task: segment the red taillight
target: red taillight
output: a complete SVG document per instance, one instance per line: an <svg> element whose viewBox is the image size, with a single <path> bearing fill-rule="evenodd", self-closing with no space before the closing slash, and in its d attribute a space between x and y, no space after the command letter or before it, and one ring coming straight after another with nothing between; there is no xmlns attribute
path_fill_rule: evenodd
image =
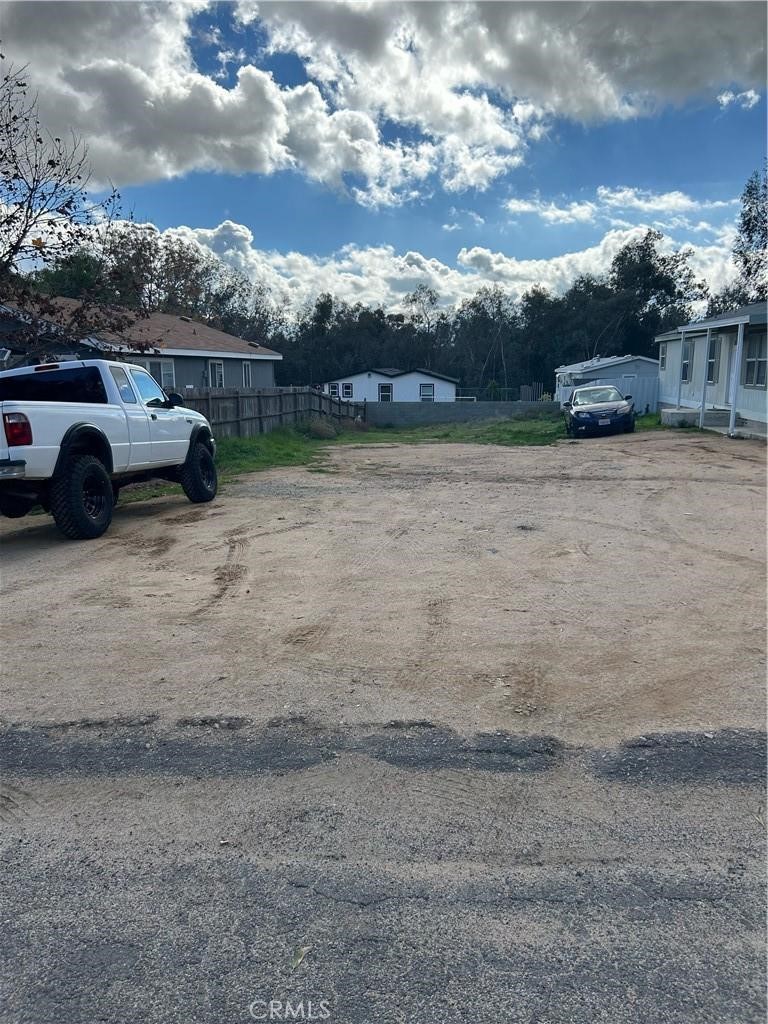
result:
<svg viewBox="0 0 768 1024"><path fill-rule="evenodd" d="M26 416L20 413L5 413L3 416L5 435L9 446L15 446L30 445L33 443L31 426Z"/></svg>

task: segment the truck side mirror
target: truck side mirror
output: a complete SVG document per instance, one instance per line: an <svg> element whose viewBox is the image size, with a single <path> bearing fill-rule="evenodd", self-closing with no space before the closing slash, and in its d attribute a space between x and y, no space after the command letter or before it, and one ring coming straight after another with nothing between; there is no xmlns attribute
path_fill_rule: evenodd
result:
<svg viewBox="0 0 768 1024"><path fill-rule="evenodd" d="M169 406L172 408L179 406L183 406L184 402L183 397L179 393L175 392L169 392L167 395Z"/></svg>

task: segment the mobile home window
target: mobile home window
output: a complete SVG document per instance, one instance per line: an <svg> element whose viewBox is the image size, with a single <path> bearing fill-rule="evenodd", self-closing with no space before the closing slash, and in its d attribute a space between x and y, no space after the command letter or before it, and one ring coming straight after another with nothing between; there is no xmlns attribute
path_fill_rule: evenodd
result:
<svg viewBox="0 0 768 1024"><path fill-rule="evenodd" d="M338 383L332 383L328 385L328 392L331 397L339 397L339 387Z"/></svg>
<svg viewBox="0 0 768 1024"><path fill-rule="evenodd" d="M419 388L420 392L420 401L425 402L434 402L434 384L428 383L421 383Z"/></svg>
<svg viewBox="0 0 768 1024"><path fill-rule="evenodd" d="M719 336L712 336L710 340L708 352L707 375L707 384L715 384L718 380L718 374L720 355L721 340Z"/></svg>
<svg viewBox="0 0 768 1024"><path fill-rule="evenodd" d="M661 343L659 347L659 368L662 372L666 369L667 359L667 343Z"/></svg>
<svg viewBox="0 0 768 1024"><path fill-rule="evenodd" d="M744 385L750 387L766 387L768 354L767 347L767 333L753 335L747 339L746 348Z"/></svg>
<svg viewBox="0 0 768 1024"><path fill-rule="evenodd" d="M344 399L353 399L353 383L342 383L341 388L341 397Z"/></svg>
<svg viewBox="0 0 768 1024"><path fill-rule="evenodd" d="M251 363L248 361L244 361L242 369L243 371L243 388L252 388Z"/></svg>
<svg viewBox="0 0 768 1024"><path fill-rule="evenodd" d="M223 361L209 361L209 386L212 388L224 388L224 366Z"/></svg>
<svg viewBox="0 0 768 1024"><path fill-rule="evenodd" d="M692 341L682 341L681 381L685 382L689 382L691 378L692 346Z"/></svg>
<svg viewBox="0 0 768 1024"><path fill-rule="evenodd" d="M380 402L392 402L393 398L393 385L390 383L380 383L378 386L378 396Z"/></svg>

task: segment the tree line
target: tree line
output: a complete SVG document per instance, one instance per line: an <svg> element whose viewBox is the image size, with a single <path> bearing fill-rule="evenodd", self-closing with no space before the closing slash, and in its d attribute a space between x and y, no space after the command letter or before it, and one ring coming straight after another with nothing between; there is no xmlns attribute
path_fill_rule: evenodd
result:
<svg viewBox="0 0 768 1024"><path fill-rule="evenodd" d="M29 97L25 69L8 68L0 86L0 302L28 311L29 343L33 347L39 319L53 320L71 338L103 332L118 333L134 320L157 311L186 316L282 352L278 384L309 384L344 376L373 367L428 368L457 378L464 388L481 390L488 396L522 384L552 381L555 366L594 357L628 353L655 357L654 336L692 319L695 305L707 299L707 315L766 297L766 171L755 172L745 186L733 256L739 275L737 282L714 296L692 272L689 251L665 252L662 233L651 230L620 248L604 275L581 274L560 296L537 284L516 299L497 284L484 287L454 308L445 308L442 296L424 283L403 299L399 312L321 294L289 317L285 298L250 280L194 242L119 218L119 196L114 190L97 204L89 200L87 150L80 139L61 140L45 133L38 118L36 100ZM58 296L78 300L64 310L54 302Z"/></svg>

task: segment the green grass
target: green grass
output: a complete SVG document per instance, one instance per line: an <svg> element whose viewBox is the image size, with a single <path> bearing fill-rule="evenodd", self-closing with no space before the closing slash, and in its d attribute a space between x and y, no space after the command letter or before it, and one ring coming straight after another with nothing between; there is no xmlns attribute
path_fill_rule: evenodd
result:
<svg viewBox="0 0 768 1024"><path fill-rule="evenodd" d="M282 428L271 433L249 438L222 438L217 443L217 465L220 477L224 481L245 473L280 467L308 465L317 458L320 450L332 441L312 439L299 430L292 428Z"/></svg>
<svg viewBox="0 0 768 1024"><path fill-rule="evenodd" d="M662 426L660 416L657 412L651 414L643 415L636 417L636 430L643 431L666 429L668 428Z"/></svg>
<svg viewBox="0 0 768 1024"><path fill-rule="evenodd" d="M321 449L330 442L315 440L292 428L282 428L271 433L249 438L220 438L217 443L217 466L220 483L225 484L243 474L279 467L308 465L317 459ZM156 480L128 487L121 495L121 503L135 502L180 492L178 485Z"/></svg>
<svg viewBox="0 0 768 1024"><path fill-rule="evenodd" d="M375 428L365 432L345 432L336 441L341 444L378 443L384 442L403 443L433 442L491 444L506 446L523 445L547 445L566 435L562 419L541 418L539 419L497 420L469 423L441 424L428 426L405 428Z"/></svg>
<svg viewBox="0 0 768 1024"><path fill-rule="evenodd" d="M251 438L223 438L218 441L217 463L220 480L223 485L243 474L281 467L306 466L309 472L326 473L333 472L323 461L324 452L332 445L390 443L466 443L508 446L535 446L550 445L565 437L564 422L559 416L523 419L482 421L475 423L442 424L409 428L372 428L367 431L348 430L331 440L313 439L300 429L289 427ZM132 502L177 493L178 486L158 481L128 487L121 496L121 502ZM639 431L662 429L659 415L638 416L636 423Z"/></svg>

